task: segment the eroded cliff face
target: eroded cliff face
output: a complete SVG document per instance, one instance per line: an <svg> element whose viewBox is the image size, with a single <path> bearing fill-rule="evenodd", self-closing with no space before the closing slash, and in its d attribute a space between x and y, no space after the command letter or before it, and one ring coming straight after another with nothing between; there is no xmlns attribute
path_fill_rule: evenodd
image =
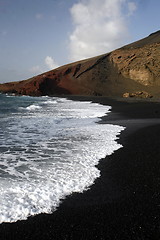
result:
<svg viewBox="0 0 160 240"><path fill-rule="evenodd" d="M0 85L0 91L18 94L37 96L44 95L54 95L69 94L76 95L121 96L126 92L130 93L139 91L140 92L144 91L154 96L160 96L160 30L146 38L106 54L92 58L69 64L39 75L27 80L17 82L13 82Z"/></svg>
<svg viewBox="0 0 160 240"><path fill-rule="evenodd" d="M160 65L160 43L156 43L150 45L150 44L140 48L122 49L117 50L112 52L110 58L111 61L117 66L119 73L121 73L125 78L129 78L145 86L157 85L158 87L160 84L160 71L159 67Z"/></svg>

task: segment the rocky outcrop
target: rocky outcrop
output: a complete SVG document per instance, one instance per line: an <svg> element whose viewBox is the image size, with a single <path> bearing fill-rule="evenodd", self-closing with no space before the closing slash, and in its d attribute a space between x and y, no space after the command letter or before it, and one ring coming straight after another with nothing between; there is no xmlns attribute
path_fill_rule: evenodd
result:
<svg viewBox="0 0 160 240"><path fill-rule="evenodd" d="M122 96L125 92L130 94L140 92L144 92L138 96L144 96L146 92L153 96L160 96L160 43L160 31L152 34L146 38L118 49L110 53L66 65L23 81L0 84L0 91L3 92L36 96L45 95L59 95L63 94L82 95L107 96Z"/></svg>
<svg viewBox="0 0 160 240"><path fill-rule="evenodd" d="M138 91L134 93L128 93L128 92L123 94L123 98L152 98L153 96L147 92L143 91Z"/></svg>
<svg viewBox="0 0 160 240"><path fill-rule="evenodd" d="M117 51L112 52L110 58L113 63L117 66L119 73L121 73L125 78L129 78L145 86L158 85L159 87L160 83L160 73L159 69L160 63L160 43L154 43L156 44L147 45L141 48L121 49L115 50Z"/></svg>

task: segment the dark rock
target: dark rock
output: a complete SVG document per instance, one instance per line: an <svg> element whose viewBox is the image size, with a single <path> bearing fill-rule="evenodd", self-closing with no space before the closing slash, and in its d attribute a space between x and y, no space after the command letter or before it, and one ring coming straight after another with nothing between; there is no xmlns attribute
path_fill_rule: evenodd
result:
<svg viewBox="0 0 160 240"><path fill-rule="evenodd" d="M153 96L147 92L143 91L138 91L134 93L128 93L128 92L123 94L124 99L125 98L129 98L129 97L133 98L131 97L138 98L152 98Z"/></svg>

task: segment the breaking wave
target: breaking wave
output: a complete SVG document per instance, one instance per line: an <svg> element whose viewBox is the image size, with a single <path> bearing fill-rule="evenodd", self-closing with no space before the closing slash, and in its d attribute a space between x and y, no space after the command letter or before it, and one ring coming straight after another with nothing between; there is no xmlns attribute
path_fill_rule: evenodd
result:
<svg viewBox="0 0 160 240"><path fill-rule="evenodd" d="M56 210L63 199L74 192L82 192L90 188L96 178L100 177L100 172L96 166L101 158L111 154L122 146L116 141L120 133L124 128L120 126L107 124L97 124L100 118L111 111L111 107L89 102L83 102L73 101L62 98L56 98L42 97L38 98L26 97L14 97L12 96L7 104L13 110L13 104L17 106L17 111L10 111L0 119L0 201L0 222L14 222L18 220L27 219L28 216L35 215L41 213L50 213ZM5 96L1 94L0 98L3 98L3 105L6 101Z"/></svg>

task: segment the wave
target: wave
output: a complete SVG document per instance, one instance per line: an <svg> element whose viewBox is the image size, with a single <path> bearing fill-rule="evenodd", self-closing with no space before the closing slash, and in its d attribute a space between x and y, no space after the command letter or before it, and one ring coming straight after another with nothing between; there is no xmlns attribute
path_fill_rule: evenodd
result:
<svg viewBox="0 0 160 240"><path fill-rule="evenodd" d="M32 111L37 110L43 108L40 106L36 105L32 104L34 105L31 105L27 107L26 106L26 110Z"/></svg>
<svg viewBox="0 0 160 240"><path fill-rule="evenodd" d="M14 222L18 220L24 220L29 216L41 213L50 213L56 210L63 199L74 192L82 192L90 188L96 178L100 177L100 172L96 166L101 158L111 154L118 149L122 147L117 141L118 136L124 128L120 126L107 124L96 124L98 118L103 116L111 111L111 107L88 102L81 102L54 98L50 98L48 103L41 107L46 100L45 98L40 98L35 102L28 106L31 110L13 115L11 119L1 119L0 150L1 157L0 170L0 222Z"/></svg>
<svg viewBox="0 0 160 240"><path fill-rule="evenodd" d="M43 104L57 104L59 102L56 100L50 100L43 102Z"/></svg>

